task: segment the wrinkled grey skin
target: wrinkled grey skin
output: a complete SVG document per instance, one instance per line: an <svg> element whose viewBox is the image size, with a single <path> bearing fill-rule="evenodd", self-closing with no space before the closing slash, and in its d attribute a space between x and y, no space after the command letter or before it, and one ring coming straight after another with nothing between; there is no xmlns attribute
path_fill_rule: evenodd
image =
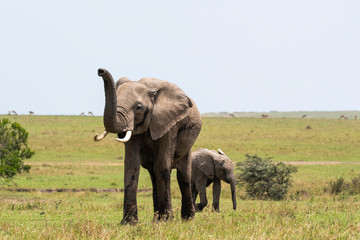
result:
<svg viewBox="0 0 360 240"><path fill-rule="evenodd" d="M144 78L138 81L131 81L126 78L119 79L115 84L110 73L104 69L99 69L97 74L103 78L105 91L104 125L106 131L118 134L119 138L123 137L126 131L132 131L132 136L129 141L125 143L125 157L124 182L125 192L122 224L137 222L138 218L136 197L137 193L140 165L150 172L153 188L153 203L155 219L168 219L172 217L172 209L170 185L170 176L173 168L177 168L177 178L182 197L181 215L183 219L193 219L195 211L192 203L191 186L191 172L190 151L201 129L201 119L200 114L194 102L177 86L169 82L153 78Z"/></svg>
<svg viewBox="0 0 360 240"><path fill-rule="evenodd" d="M221 188L221 180L225 181L225 182L230 184L233 204L233 209L236 210L236 181L234 171L234 167L232 161L219 149L217 153L215 150L201 149L201 148L196 151L191 153L192 169L192 189L193 201L196 211L202 211L207 204L208 203L206 195L206 188L213 182L213 209L218 212L220 211L219 207L219 203ZM196 200L198 193L200 196L200 203L196 204Z"/></svg>

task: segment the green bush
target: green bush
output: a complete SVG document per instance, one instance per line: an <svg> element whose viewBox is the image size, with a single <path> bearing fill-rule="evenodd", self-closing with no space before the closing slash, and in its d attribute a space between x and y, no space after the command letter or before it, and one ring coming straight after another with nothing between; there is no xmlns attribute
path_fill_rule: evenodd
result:
<svg viewBox="0 0 360 240"><path fill-rule="evenodd" d="M238 184L245 187L247 195L253 198L260 199L281 200L285 198L288 191L288 189L291 185L291 173L296 172L297 168L293 166L287 165L283 163L273 163L270 159L272 157L266 158L261 158L257 156L246 155L246 160L242 163L238 163L237 167L242 172L237 176Z"/></svg>
<svg viewBox="0 0 360 240"><path fill-rule="evenodd" d="M356 194L360 194L360 175L358 175L358 176L352 179L351 182L347 182L341 177L335 180L336 181L331 181L329 184L331 193L336 195L342 193L347 193L352 195Z"/></svg>
<svg viewBox="0 0 360 240"><path fill-rule="evenodd" d="M21 173L23 171L29 172L31 166L23 164L23 160L31 158L33 156L34 152L29 149L27 145L28 133L25 129L21 127L19 123L12 123L7 119L1 119L0 122L0 179L7 181L11 180L17 173Z"/></svg>
<svg viewBox="0 0 360 240"><path fill-rule="evenodd" d="M343 191L344 191L345 188L347 188L347 185L342 177L341 177L336 180L332 182L329 183L332 195L333 194L338 194Z"/></svg>
<svg viewBox="0 0 360 240"><path fill-rule="evenodd" d="M350 190L350 194L360 194L360 175L358 175L358 176L352 179L351 181L350 188L351 186Z"/></svg>

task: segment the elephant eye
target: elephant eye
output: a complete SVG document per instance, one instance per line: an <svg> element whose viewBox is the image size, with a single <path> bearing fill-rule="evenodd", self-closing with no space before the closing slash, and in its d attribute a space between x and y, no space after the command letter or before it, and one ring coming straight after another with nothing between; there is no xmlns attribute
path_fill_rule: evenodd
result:
<svg viewBox="0 0 360 240"><path fill-rule="evenodd" d="M142 104L138 103L140 104L137 104L135 109L138 111L142 110L143 108Z"/></svg>

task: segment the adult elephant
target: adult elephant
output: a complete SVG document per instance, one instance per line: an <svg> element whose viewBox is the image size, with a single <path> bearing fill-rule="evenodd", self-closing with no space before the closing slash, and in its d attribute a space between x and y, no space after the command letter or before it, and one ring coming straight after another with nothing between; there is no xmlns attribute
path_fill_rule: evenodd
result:
<svg viewBox="0 0 360 240"><path fill-rule="evenodd" d="M196 152L192 152L191 156L192 162L192 191L194 204L197 211L202 211L207 204L208 203L206 195L206 188L213 182L213 209L219 213L219 203L221 188L221 180L225 181L225 182L230 184L233 204L233 209L236 210L236 181L234 171L234 167L232 161L226 155L226 154L219 149L217 153L215 150L202 149L198 149ZM198 193L200 196L200 203L196 204L196 200Z"/></svg>
<svg viewBox="0 0 360 240"><path fill-rule="evenodd" d="M194 208L192 203L191 184L191 170L190 151L201 129L201 119L200 114L193 100L186 95L180 88L169 82L153 78L144 78L138 81L131 81L126 78L119 79L115 84L110 73L104 69L99 69L98 74L104 80L105 98L104 120L105 131L99 136L95 136L95 141L102 140L109 132L118 134L117 140L125 144L125 157L124 184L125 192L122 224L129 223L136 223L138 218L136 197L137 193L140 165L147 169L150 174L153 188L153 206L156 219L168 219L172 217L172 208L170 186L170 177L172 168L177 168L177 178L182 196L181 219L190 219L194 217Z"/></svg>

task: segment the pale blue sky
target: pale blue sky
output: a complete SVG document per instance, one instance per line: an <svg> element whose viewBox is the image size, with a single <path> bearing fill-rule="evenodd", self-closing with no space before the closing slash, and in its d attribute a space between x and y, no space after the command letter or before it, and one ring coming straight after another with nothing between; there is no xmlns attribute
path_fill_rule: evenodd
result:
<svg viewBox="0 0 360 240"><path fill-rule="evenodd" d="M194 0L172 1L88 1L24 1L2 1L0 9L0 71L0 114L7 113L10 109L26 115L30 109L37 114L79 114L90 110L97 115L103 115L104 93L102 79L97 76L97 68L102 67L108 69L116 79L126 76L134 81L144 77L154 77L170 81L178 85L196 102L201 113L211 112L260 111L339 110L360 110L360 1L303 0L299 1L271 1L267 0L249 1L198 1Z"/></svg>

